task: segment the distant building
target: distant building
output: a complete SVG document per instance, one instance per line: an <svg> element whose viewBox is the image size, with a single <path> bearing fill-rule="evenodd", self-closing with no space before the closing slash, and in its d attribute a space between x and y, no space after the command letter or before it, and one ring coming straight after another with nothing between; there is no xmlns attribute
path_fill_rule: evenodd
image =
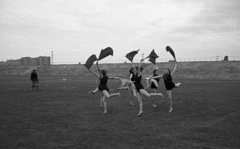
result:
<svg viewBox="0 0 240 149"><path fill-rule="evenodd" d="M8 60L5 62L2 63L5 65L15 65L30 66L44 66L51 65L51 58L47 56L40 56L35 58L27 57L22 57L21 59L17 60Z"/></svg>
<svg viewBox="0 0 240 149"><path fill-rule="evenodd" d="M32 62L31 57L24 57L20 59L20 65L27 66L32 65Z"/></svg>
<svg viewBox="0 0 240 149"><path fill-rule="evenodd" d="M32 65L35 66L39 65L39 61L37 56L36 58L32 58L31 61Z"/></svg>
<svg viewBox="0 0 240 149"><path fill-rule="evenodd" d="M5 65L20 65L20 60L7 60L5 63Z"/></svg>
<svg viewBox="0 0 240 149"><path fill-rule="evenodd" d="M37 59L39 59L39 65L43 66L50 65L50 57L45 56L41 56Z"/></svg>

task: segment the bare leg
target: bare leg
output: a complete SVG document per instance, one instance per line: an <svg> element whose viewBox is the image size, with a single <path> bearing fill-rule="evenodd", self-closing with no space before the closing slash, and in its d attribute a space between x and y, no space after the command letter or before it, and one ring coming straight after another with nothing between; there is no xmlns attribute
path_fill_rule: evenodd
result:
<svg viewBox="0 0 240 149"><path fill-rule="evenodd" d="M160 97L164 98L164 95L161 93L148 93L146 90L142 89L140 91L141 94L147 97L158 96L162 96Z"/></svg>
<svg viewBox="0 0 240 149"><path fill-rule="evenodd" d="M103 114L106 114L107 112L107 104L106 99L112 98L112 97L116 96L120 96L120 93L114 93L109 95L109 93L105 90L102 91L103 96L102 101L103 99L104 110Z"/></svg>
<svg viewBox="0 0 240 149"><path fill-rule="evenodd" d="M89 92L89 93L96 94L99 90L98 86L95 90Z"/></svg>
<svg viewBox="0 0 240 149"><path fill-rule="evenodd" d="M129 101L131 102L128 102L132 105L134 105L132 97L133 93L132 94L133 91L130 85L129 90Z"/></svg>
<svg viewBox="0 0 240 149"><path fill-rule="evenodd" d="M117 88L117 90L128 90L128 86L124 87Z"/></svg>
<svg viewBox="0 0 240 149"><path fill-rule="evenodd" d="M155 109L156 105L154 99L155 97L153 95L152 100L152 107L154 107ZM155 89L153 89L156 94L157 92L157 90Z"/></svg>
<svg viewBox="0 0 240 149"><path fill-rule="evenodd" d="M103 114L106 114L107 112L107 104L105 96L103 95L102 99L104 108L104 110Z"/></svg>
<svg viewBox="0 0 240 149"><path fill-rule="evenodd" d="M139 93L137 93L138 100L139 106L139 111L138 116L141 116L143 112L143 108L142 95Z"/></svg>
<svg viewBox="0 0 240 149"><path fill-rule="evenodd" d="M102 91L102 92L107 99L111 98L115 96L120 96L120 93L116 93L110 94L105 90Z"/></svg>
<svg viewBox="0 0 240 149"><path fill-rule="evenodd" d="M103 97L104 99L103 95L104 96L102 92L100 100L100 107L103 107Z"/></svg>
<svg viewBox="0 0 240 149"><path fill-rule="evenodd" d="M170 107L169 112L172 112L173 111L172 104L172 90L167 90L167 94L170 101Z"/></svg>
<svg viewBox="0 0 240 149"><path fill-rule="evenodd" d="M132 82L131 84L132 96L133 94L136 98L137 96L137 92L134 84Z"/></svg>
<svg viewBox="0 0 240 149"><path fill-rule="evenodd" d="M120 78L117 77L118 81L119 79L121 84L117 90L127 90L128 88L129 79L128 81L128 79L124 79ZM127 86L124 87L125 84L127 84Z"/></svg>

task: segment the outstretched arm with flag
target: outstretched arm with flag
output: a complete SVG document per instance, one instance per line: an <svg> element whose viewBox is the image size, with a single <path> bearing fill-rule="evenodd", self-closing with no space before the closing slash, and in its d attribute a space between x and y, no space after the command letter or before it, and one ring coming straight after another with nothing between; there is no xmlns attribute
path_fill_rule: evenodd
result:
<svg viewBox="0 0 240 149"><path fill-rule="evenodd" d="M102 78L102 76L100 68L99 69L98 60L96 64L99 74L99 78Z"/></svg>
<svg viewBox="0 0 240 149"><path fill-rule="evenodd" d="M97 78L100 78L98 74L93 71L89 69L90 72L94 74Z"/></svg>

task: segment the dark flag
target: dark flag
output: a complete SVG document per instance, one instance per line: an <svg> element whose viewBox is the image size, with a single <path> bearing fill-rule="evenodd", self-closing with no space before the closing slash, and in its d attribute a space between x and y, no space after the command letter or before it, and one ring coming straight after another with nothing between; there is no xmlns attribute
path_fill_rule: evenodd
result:
<svg viewBox="0 0 240 149"><path fill-rule="evenodd" d="M147 58L149 58L149 61L155 65L156 63L156 58L160 57L155 53L154 49L153 49L150 54Z"/></svg>
<svg viewBox="0 0 240 149"><path fill-rule="evenodd" d="M166 49L166 51L170 52L173 57L174 57L175 61L176 61L175 53L174 52L170 46L167 46Z"/></svg>
<svg viewBox="0 0 240 149"><path fill-rule="evenodd" d="M93 64L97 59L96 55L94 54L89 57L84 65L87 69L90 69Z"/></svg>
<svg viewBox="0 0 240 149"><path fill-rule="evenodd" d="M113 55L113 49L110 47L108 47L102 50L101 51L99 56L98 61L110 55L114 56Z"/></svg>
<svg viewBox="0 0 240 149"><path fill-rule="evenodd" d="M151 63L155 65L156 63L156 58L154 58L150 57L149 60Z"/></svg>
<svg viewBox="0 0 240 149"><path fill-rule="evenodd" d="M155 53L154 49L153 49L147 58L158 58L159 56Z"/></svg>
<svg viewBox="0 0 240 149"><path fill-rule="evenodd" d="M140 50L135 50L137 51L133 51L127 54L126 53L126 58L132 62L134 57L138 52Z"/></svg>

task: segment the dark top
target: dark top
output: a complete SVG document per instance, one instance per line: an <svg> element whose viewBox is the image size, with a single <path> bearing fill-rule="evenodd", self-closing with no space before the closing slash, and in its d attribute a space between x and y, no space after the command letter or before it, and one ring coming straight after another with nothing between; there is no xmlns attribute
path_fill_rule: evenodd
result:
<svg viewBox="0 0 240 149"><path fill-rule="evenodd" d="M37 73L33 73L32 71L31 76L31 80L34 81L38 81L38 77Z"/></svg>
<svg viewBox="0 0 240 149"><path fill-rule="evenodd" d="M175 85L172 80L172 76L168 74L164 74L163 77L166 90L172 90L175 86Z"/></svg>
<svg viewBox="0 0 240 149"><path fill-rule="evenodd" d="M155 79L159 84L160 79L161 78L155 78ZM157 74L154 74L153 77L158 76Z"/></svg>
<svg viewBox="0 0 240 149"><path fill-rule="evenodd" d="M142 89L144 89L143 85L141 83L142 79L142 75L140 76L139 77L137 73L134 78L136 78L134 80L134 84L136 89L138 92Z"/></svg>
<svg viewBox="0 0 240 149"><path fill-rule="evenodd" d="M109 77L108 76L104 76L100 79L100 83L98 87L100 91L101 91L105 90L109 92L109 87L108 89L107 84Z"/></svg>
<svg viewBox="0 0 240 149"><path fill-rule="evenodd" d="M158 88L152 81L151 85L151 89L157 89ZM155 78L153 79L157 81L157 83L159 83L160 79L161 78ZM154 74L153 77L158 76L157 74Z"/></svg>
<svg viewBox="0 0 240 149"><path fill-rule="evenodd" d="M131 76L132 74L131 81L134 82L135 80L135 74L134 73L130 73Z"/></svg>

